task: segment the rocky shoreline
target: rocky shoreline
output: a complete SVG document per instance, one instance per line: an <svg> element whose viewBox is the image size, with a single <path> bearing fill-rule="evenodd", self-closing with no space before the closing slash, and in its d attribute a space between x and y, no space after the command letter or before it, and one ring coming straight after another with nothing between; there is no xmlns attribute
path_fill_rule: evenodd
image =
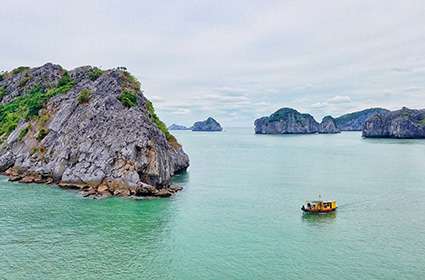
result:
<svg viewBox="0 0 425 280"><path fill-rule="evenodd" d="M106 198L111 196L130 197L169 197L184 189L180 186L172 185L159 189L153 186L147 184L141 183L135 186L129 187L124 187L110 188L107 184L95 186L71 184L64 182L55 182L53 178L43 176L37 173L32 173L22 174L13 169L8 169L7 171L2 173L1 175L7 176L9 181L27 184L32 184L30 183L39 184L54 185L64 189L71 189L78 190L82 197L97 199L100 198Z"/></svg>

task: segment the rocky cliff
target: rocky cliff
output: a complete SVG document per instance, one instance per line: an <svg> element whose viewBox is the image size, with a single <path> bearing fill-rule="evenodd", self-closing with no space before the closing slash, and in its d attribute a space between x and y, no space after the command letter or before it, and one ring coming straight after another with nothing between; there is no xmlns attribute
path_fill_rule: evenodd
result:
<svg viewBox="0 0 425 280"><path fill-rule="evenodd" d="M319 133L328 134L340 133L341 132L339 128L337 126L334 118L330 116L325 116L320 124L319 131Z"/></svg>
<svg viewBox="0 0 425 280"><path fill-rule="evenodd" d="M310 114L304 114L300 113L296 110L291 108L282 108L277 111L268 117L263 117L256 120L254 124L255 126L255 133L258 134L310 134L319 132L319 125Z"/></svg>
<svg viewBox="0 0 425 280"><path fill-rule="evenodd" d="M171 130L190 130L192 129L185 126L176 124L173 124L169 126L168 129Z"/></svg>
<svg viewBox="0 0 425 280"><path fill-rule="evenodd" d="M360 131L362 130L365 123L369 118L377 114L384 114L390 111L387 110L382 108L370 108L364 110L343 115L335 119L336 124L339 129L343 131Z"/></svg>
<svg viewBox="0 0 425 280"><path fill-rule="evenodd" d="M364 125L362 134L364 137L379 138L425 138L425 110L414 110L404 107L400 110L376 115L368 119Z"/></svg>
<svg viewBox="0 0 425 280"><path fill-rule="evenodd" d="M192 127L192 131L221 131L223 130L221 126L214 118L210 117L209 117L204 121L199 121L194 123Z"/></svg>
<svg viewBox="0 0 425 280"><path fill-rule="evenodd" d="M49 63L37 68L20 67L10 72L2 73L0 77L0 171L14 179L22 182L55 183L65 187L79 188L87 195L149 195L168 196L176 190L170 186L172 176L188 167L189 159L175 139L156 115L151 102L145 98L140 88L140 83L124 68L103 71L95 67L86 66L67 71L60 66Z"/></svg>

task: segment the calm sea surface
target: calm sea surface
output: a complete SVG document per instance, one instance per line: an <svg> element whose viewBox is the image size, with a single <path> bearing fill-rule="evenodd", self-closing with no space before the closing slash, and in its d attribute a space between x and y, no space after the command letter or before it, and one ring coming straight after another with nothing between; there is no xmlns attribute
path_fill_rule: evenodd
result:
<svg viewBox="0 0 425 280"><path fill-rule="evenodd" d="M365 140L356 132L327 135L278 136L253 135L253 129L227 129L221 133L208 133L184 131L174 132L190 156L191 166L187 173L174 179L186 189L173 198L142 200L115 198L101 200L83 199L77 192L41 185L26 185L8 182L5 177L0 177L0 279L290 279L425 279L425 140ZM339 207L335 214L316 216L303 216L300 207L304 200L317 198L320 193L323 198L336 199Z"/></svg>

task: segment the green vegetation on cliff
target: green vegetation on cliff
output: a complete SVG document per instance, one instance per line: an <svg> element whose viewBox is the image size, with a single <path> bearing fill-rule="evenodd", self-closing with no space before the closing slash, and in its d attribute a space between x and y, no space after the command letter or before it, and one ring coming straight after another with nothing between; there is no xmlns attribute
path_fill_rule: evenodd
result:
<svg viewBox="0 0 425 280"><path fill-rule="evenodd" d="M31 76L27 73L25 73L23 77L20 81L19 83L19 87L21 88L27 85L27 83L31 80Z"/></svg>
<svg viewBox="0 0 425 280"><path fill-rule="evenodd" d="M22 66L18 67L11 71L12 76L13 75L16 75L22 72L29 70L30 68L26 66Z"/></svg>
<svg viewBox="0 0 425 280"><path fill-rule="evenodd" d="M146 104L146 107L149 113L152 120L161 131L162 131L166 138L168 142L174 146L175 145L179 145L177 142L176 138L170 133L166 125L161 121L157 115L153 106L152 102L148 100Z"/></svg>
<svg viewBox="0 0 425 280"><path fill-rule="evenodd" d="M118 98L123 105L129 108L137 105L137 96L136 92L141 91L141 85L139 81L132 75L127 71L123 71L123 90ZM160 119L156 113L153 105L151 101L147 100L145 105L151 119L155 124L161 131L165 136L168 142L174 147L178 147L180 146L177 141L175 137L170 133L166 125Z"/></svg>
<svg viewBox="0 0 425 280"><path fill-rule="evenodd" d="M139 81L132 75L127 71L125 71L123 72L124 76L124 81L126 82L125 87L125 88L129 88L134 90L139 91L141 90L141 85Z"/></svg>
<svg viewBox="0 0 425 280"><path fill-rule="evenodd" d="M19 141L23 140L23 139L27 134L31 128L30 124L29 126L28 124L26 127L22 129L19 133L18 139Z"/></svg>
<svg viewBox="0 0 425 280"><path fill-rule="evenodd" d="M43 90L41 86L36 86L27 92L8 103L0 105L0 142L4 142L10 133L14 131L20 120L29 120L37 116L44 105L51 97L67 92L73 87L73 81L65 73L64 76L59 82L57 87L47 90Z"/></svg>
<svg viewBox="0 0 425 280"><path fill-rule="evenodd" d="M0 86L0 99L1 99L6 95L6 91L4 87L2 86Z"/></svg>
<svg viewBox="0 0 425 280"><path fill-rule="evenodd" d="M65 71L61 78L58 82L57 88L58 87L62 87L73 83L73 81L69 75L70 74L66 71Z"/></svg>
<svg viewBox="0 0 425 280"><path fill-rule="evenodd" d="M43 128L40 129L36 136L36 140L39 141L41 141L48 133L48 129L43 127Z"/></svg>
<svg viewBox="0 0 425 280"><path fill-rule="evenodd" d="M125 69L122 73L122 91L118 99L123 105L129 108L137 105L137 96L136 92L140 91L140 82L133 76L128 72Z"/></svg>
<svg viewBox="0 0 425 280"><path fill-rule="evenodd" d="M87 103L90 99L92 93L90 89L84 89L82 90L81 90L78 97L78 101L80 104Z"/></svg>
<svg viewBox="0 0 425 280"><path fill-rule="evenodd" d="M89 76L90 80L94 81L102 75L105 72L97 67L93 67L89 72Z"/></svg>
<svg viewBox="0 0 425 280"><path fill-rule="evenodd" d="M121 94L118 98L119 101L125 106L129 108L137 105L137 97L135 93L131 91L127 90L123 90Z"/></svg>

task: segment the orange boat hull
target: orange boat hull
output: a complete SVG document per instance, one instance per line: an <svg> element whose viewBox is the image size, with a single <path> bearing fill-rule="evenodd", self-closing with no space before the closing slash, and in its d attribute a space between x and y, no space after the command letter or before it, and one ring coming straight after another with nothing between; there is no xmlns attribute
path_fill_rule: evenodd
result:
<svg viewBox="0 0 425 280"><path fill-rule="evenodd" d="M322 209L308 209L304 208L304 206L300 209L303 211L307 213L327 213L332 212L336 210L336 208Z"/></svg>

